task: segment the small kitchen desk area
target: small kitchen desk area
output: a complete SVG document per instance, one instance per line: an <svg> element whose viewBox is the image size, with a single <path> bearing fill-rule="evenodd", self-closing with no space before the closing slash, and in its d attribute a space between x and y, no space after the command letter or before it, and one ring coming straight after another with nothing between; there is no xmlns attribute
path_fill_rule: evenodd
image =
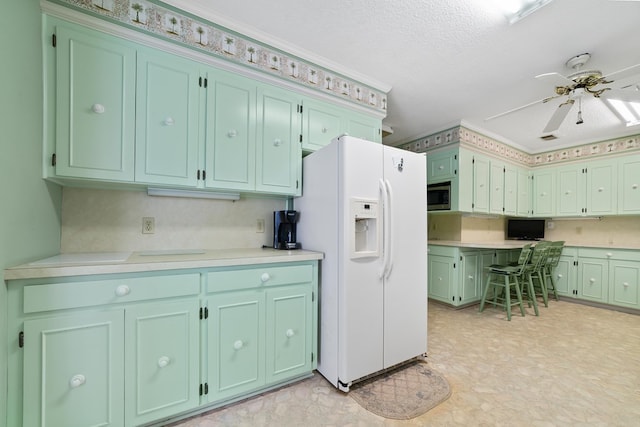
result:
<svg viewBox="0 0 640 427"><path fill-rule="evenodd" d="M93 254L63 254L4 270L8 291L8 335L9 425L162 425L169 421L192 415L310 376L317 365L318 265L323 253L303 250L246 249L188 250Z"/></svg>
<svg viewBox="0 0 640 427"><path fill-rule="evenodd" d="M535 242L520 240L508 240L496 242L467 242L444 240L429 240L428 245L428 298L445 303L454 307L460 308L480 302L482 295L485 272L485 267L494 264L506 264L517 260L522 247L527 244L535 244Z"/></svg>

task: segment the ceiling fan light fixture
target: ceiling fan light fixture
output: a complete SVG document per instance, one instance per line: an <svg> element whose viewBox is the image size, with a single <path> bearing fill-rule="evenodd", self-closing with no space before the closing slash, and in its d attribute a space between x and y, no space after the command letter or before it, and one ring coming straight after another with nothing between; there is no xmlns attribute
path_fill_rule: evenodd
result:
<svg viewBox="0 0 640 427"><path fill-rule="evenodd" d="M519 0L517 6L513 1L509 2L514 6L515 11L507 15L507 19L511 25L519 21L551 2L553 0ZM515 9L516 6L519 9Z"/></svg>

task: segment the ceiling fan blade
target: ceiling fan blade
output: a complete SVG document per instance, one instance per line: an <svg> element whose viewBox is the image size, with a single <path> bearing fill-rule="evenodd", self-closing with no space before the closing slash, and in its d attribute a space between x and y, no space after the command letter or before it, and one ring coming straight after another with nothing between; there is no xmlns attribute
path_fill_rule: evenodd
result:
<svg viewBox="0 0 640 427"><path fill-rule="evenodd" d="M501 113L495 115L490 117L485 118L484 120L487 121L500 117L504 116L511 113L518 111L537 104L547 102L547 101L552 98L544 98L521 106Z"/></svg>
<svg viewBox="0 0 640 427"><path fill-rule="evenodd" d="M602 98L616 100L628 102L635 102L640 103L640 90L636 90L630 89L627 90L623 89L612 89L604 92L599 96Z"/></svg>
<svg viewBox="0 0 640 427"><path fill-rule="evenodd" d="M544 129L543 134L553 133L558 129L568 114L572 107L575 102L575 99L570 99L565 102L559 105Z"/></svg>
<svg viewBox="0 0 640 427"><path fill-rule="evenodd" d="M536 80L537 79L543 80L555 86L564 86L573 85L575 82L560 74L555 72L550 73L546 73L535 76Z"/></svg>
<svg viewBox="0 0 640 427"><path fill-rule="evenodd" d="M621 80L635 75L640 75L640 64L636 64L622 69L614 72L602 77L602 80L611 81Z"/></svg>

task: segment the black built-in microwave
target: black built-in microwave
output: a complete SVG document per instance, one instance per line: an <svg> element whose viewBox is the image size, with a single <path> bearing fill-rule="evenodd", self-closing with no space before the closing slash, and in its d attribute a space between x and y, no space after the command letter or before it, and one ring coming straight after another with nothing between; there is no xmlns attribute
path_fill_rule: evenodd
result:
<svg viewBox="0 0 640 427"><path fill-rule="evenodd" d="M447 210L451 210L451 181L444 182L435 184L431 184L427 186L427 203L428 211Z"/></svg>

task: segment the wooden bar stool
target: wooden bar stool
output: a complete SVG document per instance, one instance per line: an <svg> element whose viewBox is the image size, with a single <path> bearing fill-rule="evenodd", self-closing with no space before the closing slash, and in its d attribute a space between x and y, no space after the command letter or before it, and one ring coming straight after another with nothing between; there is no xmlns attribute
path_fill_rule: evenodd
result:
<svg viewBox="0 0 640 427"><path fill-rule="evenodd" d="M500 306L505 308L507 312L507 319L511 321L511 307L518 304L523 317L525 313L523 304L520 284L518 278L523 279L523 272L532 251L529 243L522 248L518 261L518 264L513 266L507 265L492 265L487 268L488 272L487 282L484 288L479 311L482 312L484 308L490 288L492 289L492 300L488 301L495 306ZM511 295L513 290L515 294L516 300L512 302Z"/></svg>

